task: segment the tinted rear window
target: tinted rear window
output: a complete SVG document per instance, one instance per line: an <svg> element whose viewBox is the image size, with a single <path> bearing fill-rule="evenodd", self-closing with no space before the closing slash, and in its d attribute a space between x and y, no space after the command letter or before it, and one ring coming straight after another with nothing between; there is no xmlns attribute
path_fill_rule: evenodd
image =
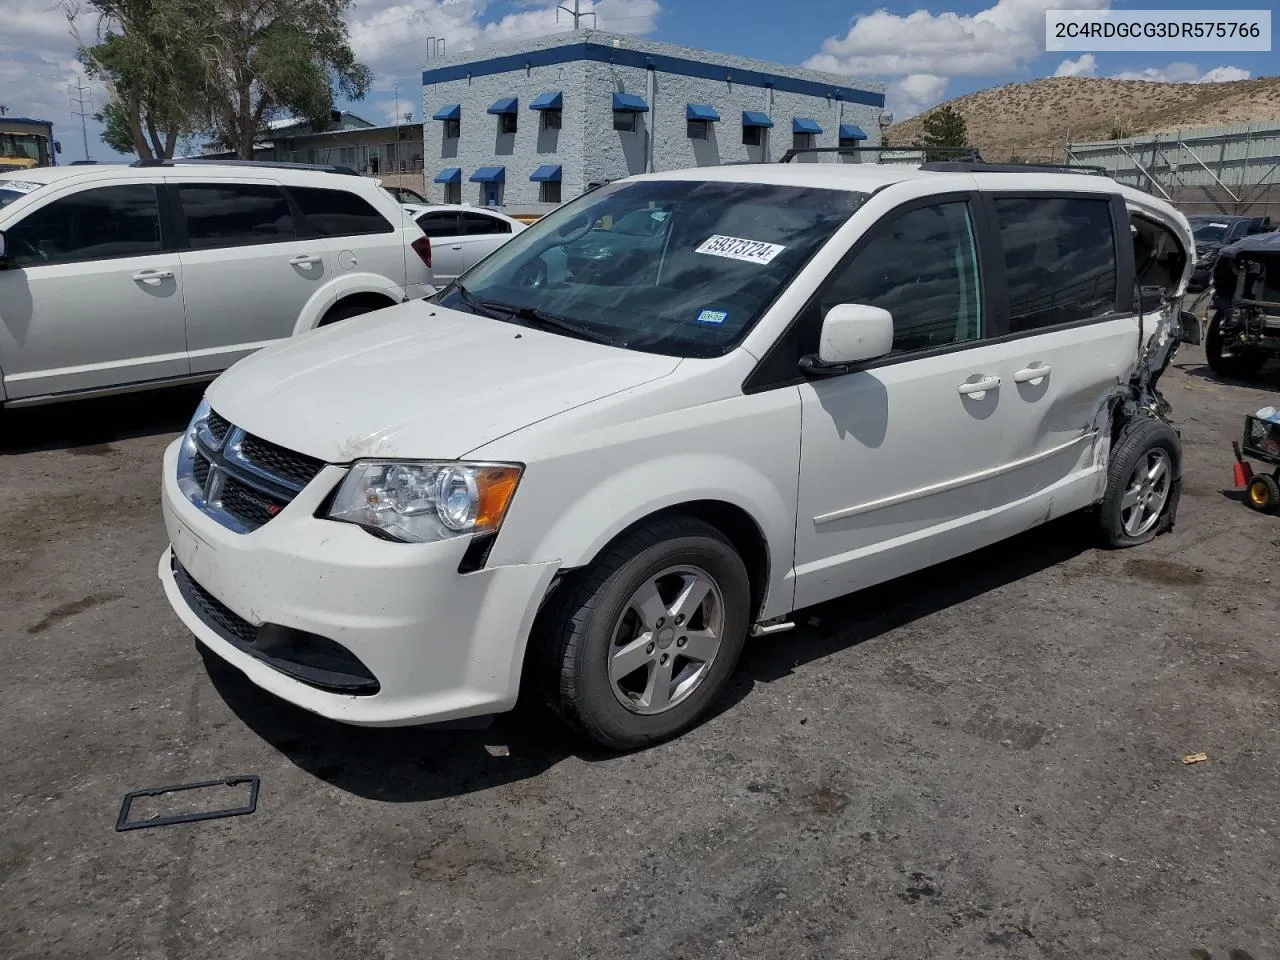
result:
<svg viewBox="0 0 1280 960"><path fill-rule="evenodd" d="M1035 197L1007 197L994 200L1005 255L1009 296L1009 331L1021 332L1094 318L1115 309L1117 277L1116 250L1110 203L1107 199Z"/></svg>
<svg viewBox="0 0 1280 960"><path fill-rule="evenodd" d="M323 236L350 236L390 233L396 229L364 199L356 194L344 190L317 188L289 187L288 190L298 205L311 232Z"/></svg>
<svg viewBox="0 0 1280 960"><path fill-rule="evenodd" d="M287 241L296 238L295 229L288 203L279 188L271 185L243 184L182 184L178 188L191 249L206 249Z"/></svg>

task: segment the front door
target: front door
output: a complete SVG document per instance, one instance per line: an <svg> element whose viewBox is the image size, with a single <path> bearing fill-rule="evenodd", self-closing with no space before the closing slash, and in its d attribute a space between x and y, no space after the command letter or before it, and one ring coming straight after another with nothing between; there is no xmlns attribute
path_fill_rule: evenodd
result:
<svg viewBox="0 0 1280 960"><path fill-rule="evenodd" d="M9 400L98 389L188 375L184 321L183 277L179 257L162 231L157 185L134 180L65 193L34 209L6 229L7 263L0 271L0 364L3 368L5 393Z"/></svg>
<svg viewBox="0 0 1280 960"><path fill-rule="evenodd" d="M943 200L918 201L891 212L858 243L810 306L822 315L836 303L871 304L891 311L896 332L891 355L845 375L807 381L801 388L803 423L796 540L796 608L811 605L964 553L986 542L981 518L991 504L991 484L1001 448L1001 407L1008 402L1006 386L997 379L1001 346L985 340L988 310L983 295L972 197L961 195Z"/></svg>

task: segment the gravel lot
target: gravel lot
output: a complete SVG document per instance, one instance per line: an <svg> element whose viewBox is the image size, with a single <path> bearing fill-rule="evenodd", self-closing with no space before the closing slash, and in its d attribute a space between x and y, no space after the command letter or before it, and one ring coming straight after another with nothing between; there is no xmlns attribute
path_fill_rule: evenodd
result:
<svg viewBox="0 0 1280 960"><path fill-rule="evenodd" d="M1186 444L1185 485L1177 530L1143 549L1111 553L1092 549L1087 521L1075 517L974 556L817 610L798 631L752 642L724 710L676 742L622 758L584 749L532 707L485 730L366 731L337 727L276 702L200 654L165 602L155 571L165 540L157 501L160 452L193 410L199 392L183 391L11 413L0 432L0 645L7 683L0 705L0 957L328 958L547 957L739 958L1280 958L1280 728L1277 624L1280 524L1224 494L1242 415L1275 400L1276 375L1245 388L1214 381L1195 348L1185 348L1163 383ZM249 773L263 778L256 815L118 834L113 823L128 790ZM1209 761L1185 766L1179 758L1197 750Z"/></svg>

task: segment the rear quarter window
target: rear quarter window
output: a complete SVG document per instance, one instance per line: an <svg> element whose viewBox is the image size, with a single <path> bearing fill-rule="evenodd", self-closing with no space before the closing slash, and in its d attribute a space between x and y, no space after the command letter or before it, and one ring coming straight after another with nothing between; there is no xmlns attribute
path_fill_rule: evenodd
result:
<svg viewBox="0 0 1280 960"><path fill-rule="evenodd" d="M396 228L362 197L349 191L337 189L301 187L287 187L288 191L297 204L308 232L320 236L351 236L392 233Z"/></svg>

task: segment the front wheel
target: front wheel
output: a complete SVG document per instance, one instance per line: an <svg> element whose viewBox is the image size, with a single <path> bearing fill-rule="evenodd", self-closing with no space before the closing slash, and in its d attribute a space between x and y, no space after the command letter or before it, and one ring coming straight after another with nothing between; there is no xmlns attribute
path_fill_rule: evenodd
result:
<svg viewBox="0 0 1280 960"><path fill-rule="evenodd" d="M1265 362L1266 356L1255 352L1244 352L1226 342L1222 329L1222 316L1220 312L1210 321L1205 338L1205 349L1207 362L1213 371L1222 376L1235 379L1246 378L1257 374Z"/></svg>
<svg viewBox="0 0 1280 960"><path fill-rule="evenodd" d="M1150 416L1130 421L1121 429L1111 451L1107 485L1099 510L1099 519L1105 545L1116 548L1139 545L1172 528L1181 486L1181 445L1177 433L1163 421Z"/></svg>
<svg viewBox="0 0 1280 960"><path fill-rule="evenodd" d="M540 684L550 706L571 726L605 746L621 750L645 746L677 734L701 718L723 690L739 659L749 626L751 602L750 585L745 565L728 540L715 528L692 517L673 517L650 522L625 535L584 571L564 583L540 618L536 641Z"/></svg>

